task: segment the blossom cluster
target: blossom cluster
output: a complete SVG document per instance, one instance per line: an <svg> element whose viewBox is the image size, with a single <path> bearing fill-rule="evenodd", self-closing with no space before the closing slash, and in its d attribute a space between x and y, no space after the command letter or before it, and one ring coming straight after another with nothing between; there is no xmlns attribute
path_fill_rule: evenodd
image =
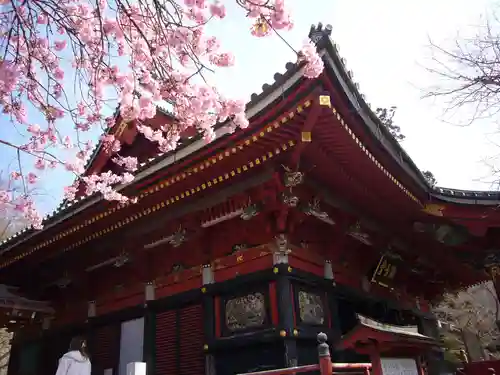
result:
<svg viewBox="0 0 500 375"><path fill-rule="evenodd" d="M23 189L8 187L0 189L0 209L12 209L22 213L34 227L41 228L42 220L35 207L29 186L36 183L42 170L60 167L75 175L75 183L65 188L65 198L72 199L82 192L88 195L99 193L106 199L123 202L128 199L116 190L117 185L130 183L137 168L137 158L120 156L120 140L106 131L119 119L133 124L143 136L154 143L160 152L164 153L175 149L183 132L192 127L202 133L207 142L214 138L214 124L228 120L235 129L248 127L244 102L223 97L216 88L206 84L203 75L215 68L231 66L236 60L230 52L221 50L219 41L206 33L205 27L208 22L226 17L226 6L219 0L137 0L133 2L118 0L0 0L0 26L2 54L0 61L0 106L5 116L26 135L26 142L18 144L0 140L3 146L13 148L33 159L33 168L21 168L11 173L10 182L20 181ZM294 26L283 0L231 0L244 9L253 23L251 33L259 38ZM102 128L101 147L121 169L120 174L107 171L89 176L85 174L85 165L94 147L91 142L83 141L82 134L96 128ZM306 43L298 58L305 64L306 77L317 77L324 66L313 44ZM176 124L153 129L146 124L156 113L156 102L172 102ZM109 105L117 102L119 109L113 118L106 115ZM71 158L62 158L53 150L70 150Z"/></svg>

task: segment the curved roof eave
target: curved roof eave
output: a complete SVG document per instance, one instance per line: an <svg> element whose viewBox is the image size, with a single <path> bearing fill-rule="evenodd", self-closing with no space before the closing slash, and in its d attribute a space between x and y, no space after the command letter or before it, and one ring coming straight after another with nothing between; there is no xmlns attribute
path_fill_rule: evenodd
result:
<svg viewBox="0 0 500 375"><path fill-rule="evenodd" d="M458 203L489 205L500 205L500 196L498 192L467 191L452 189L433 188L427 182L419 169L397 141L392 136L368 105L352 79L352 74L348 72L334 44L330 38L332 29L329 25L325 27L321 24L311 26L309 36L316 44L322 55L326 68L336 76L341 85L342 90L359 117L367 132L381 147L402 169L421 190L431 198ZM265 110L269 105L282 96L303 78L302 66L288 62L285 73L276 73L272 84L263 84L261 94L252 94L251 99L246 108L247 115L250 119ZM95 195L82 197L75 202L62 204L44 219L44 230L24 229L0 243L0 255L37 234L102 201L102 197ZM133 184L158 171L195 153L205 145L205 141L201 139L196 140L170 153L151 159L146 163L141 164ZM216 127L216 140L228 135L228 130L221 124ZM118 186L117 190L121 190L129 185ZM162 113L169 112L162 108L159 108ZM94 151L98 152L99 144Z"/></svg>
<svg viewBox="0 0 500 375"><path fill-rule="evenodd" d="M488 206L500 204L500 193L496 191L477 191L435 187L430 186L420 170L399 143L381 122L359 91L358 86L352 79L352 73L347 70L343 61L339 54L336 46L330 38L332 29L329 25L325 27L321 24L311 26L309 37L317 36L317 43L319 50L324 49L327 53L323 57L326 67L332 69L352 107L360 118L368 134L372 136L382 148L403 170L412 180L420 188L432 199L436 199L452 203Z"/></svg>
<svg viewBox="0 0 500 375"><path fill-rule="evenodd" d="M83 196L72 202L64 202L60 205L50 214L45 217L44 222L44 226L42 230L36 230L32 228L26 228L16 233L10 237L0 242L0 255L4 254L27 240L68 219L74 215L87 209L103 201L103 197L96 194L89 196ZM293 63L286 63L286 71L283 75L278 73L274 75L274 82L270 85L264 83L262 93L252 95L251 100L246 106L246 114L249 120L257 116L268 108L270 104L276 101L295 86L303 77L303 68ZM128 184L121 185L116 188L119 191L133 185L151 175L192 155L206 146L206 141L197 136L192 142L173 151L155 158L151 159L146 163L142 163L135 175L135 180ZM231 130L223 126L225 123L216 125L215 130L215 143L231 133Z"/></svg>
<svg viewBox="0 0 500 375"><path fill-rule="evenodd" d="M374 138L382 148L411 178L417 186L427 193L431 189L420 170L399 143L389 132L372 110L365 100L363 95L359 91L358 86L352 79L352 74L346 69L344 61L340 56L336 46L330 38L332 27L329 25L323 28L322 23L311 27L310 36L320 34L322 38L317 41L318 48L327 52L323 55L323 59L327 68L331 69L340 84L342 89L350 104L362 121L361 122L365 127L367 134Z"/></svg>
<svg viewBox="0 0 500 375"><path fill-rule="evenodd" d="M485 206L500 205L500 192L496 191L477 191L453 189L437 187L432 190L430 194L431 198L450 203Z"/></svg>

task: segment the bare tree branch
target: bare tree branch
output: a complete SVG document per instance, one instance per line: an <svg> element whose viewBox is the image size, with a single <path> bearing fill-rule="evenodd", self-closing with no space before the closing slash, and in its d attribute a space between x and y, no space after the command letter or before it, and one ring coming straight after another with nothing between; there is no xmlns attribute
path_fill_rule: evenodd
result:
<svg viewBox="0 0 500 375"><path fill-rule="evenodd" d="M467 119L462 119L461 124L470 125L476 120L488 118L495 120L500 108L500 23L494 14L487 19L484 26L478 27L476 36L468 38L462 38L456 41L453 48L445 48L430 41L432 53L432 66L426 69L437 78L439 82L435 87L430 88L424 97L442 98L447 102L446 114L453 115L466 108Z"/></svg>

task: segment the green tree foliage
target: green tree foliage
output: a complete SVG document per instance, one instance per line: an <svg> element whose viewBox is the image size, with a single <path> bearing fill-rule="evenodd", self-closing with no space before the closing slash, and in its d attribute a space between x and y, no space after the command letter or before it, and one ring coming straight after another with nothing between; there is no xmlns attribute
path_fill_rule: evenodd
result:
<svg viewBox="0 0 500 375"><path fill-rule="evenodd" d="M440 338L441 344L444 350L444 356L447 361L454 363L461 363L461 355L460 351L464 349L464 345L460 337L459 333L451 331L442 333Z"/></svg>
<svg viewBox="0 0 500 375"><path fill-rule="evenodd" d="M393 106L389 108L377 108L375 113L381 122L395 139L399 142L405 139L405 136L401 132L400 127L394 124L394 118L396 111L397 107Z"/></svg>
<svg viewBox="0 0 500 375"><path fill-rule="evenodd" d="M428 171L422 171L422 173L425 179L429 185L429 186L434 187L437 183L437 181L435 177L432 172Z"/></svg>

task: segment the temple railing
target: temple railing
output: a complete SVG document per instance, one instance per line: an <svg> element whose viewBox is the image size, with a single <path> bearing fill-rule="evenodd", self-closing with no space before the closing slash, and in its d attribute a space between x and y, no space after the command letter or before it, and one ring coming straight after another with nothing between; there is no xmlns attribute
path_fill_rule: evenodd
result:
<svg viewBox="0 0 500 375"><path fill-rule="evenodd" d="M318 336L318 354L319 362L318 364L293 367L263 371L238 374L236 375L284 375L295 374L313 371L319 371L321 375L352 374L370 375L372 366L371 363L332 363L329 347L327 343L327 335L321 332Z"/></svg>

